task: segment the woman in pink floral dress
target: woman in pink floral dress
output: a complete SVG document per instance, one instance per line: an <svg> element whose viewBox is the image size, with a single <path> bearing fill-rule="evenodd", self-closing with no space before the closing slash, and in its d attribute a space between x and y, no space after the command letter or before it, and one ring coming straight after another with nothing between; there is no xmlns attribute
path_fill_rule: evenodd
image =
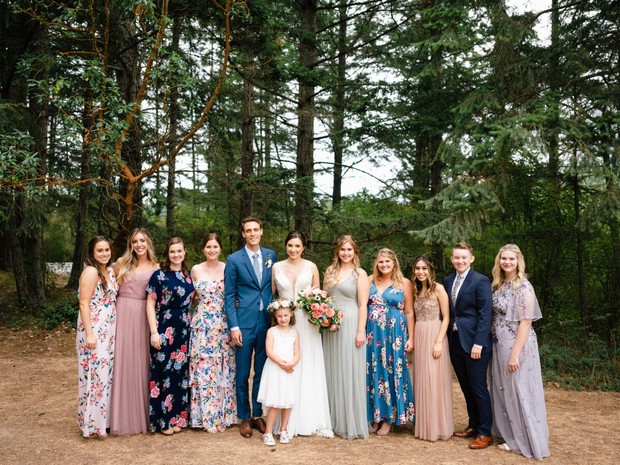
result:
<svg viewBox="0 0 620 465"><path fill-rule="evenodd" d="M85 261L86 266L80 277L79 294L79 311L76 340L78 363L78 409L77 422L84 437L106 437L109 426L109 405L111 390L116 319L115 301L118 288L112 267L108 267L111 257L110 241L103 236L96 236L88 243L88 256Z"/></svg>
<svg viewBox="0 0 620 465"><path fill-rule="evenodd" d="M190 427L201 428L212 434L225 431L226 427L236 423L235 364L235 352L223 307L224 301L224 273L225 263L218 260L222 249L220 237L217 233L209 233L202 242L202 250L207 260L192 267L191 275L196 289L198 304L192 319L190 345Z"/></svg>

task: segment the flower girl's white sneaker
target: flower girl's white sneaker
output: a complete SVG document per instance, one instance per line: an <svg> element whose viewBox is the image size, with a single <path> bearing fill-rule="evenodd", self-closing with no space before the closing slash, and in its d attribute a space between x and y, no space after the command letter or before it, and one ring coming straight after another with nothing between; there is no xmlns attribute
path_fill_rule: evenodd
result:
<svg viewBox="0 0 620 465"><path fill-rule="evenodd" d="M286 444L290 442L291 438L288 434L288 432L286 431L281 431L280 434L280 438L279 440L281 444Z"/></svg>
<svg viewBox="0 0 620 465"><path fill-rule="evenodd" d="M269 446L274 446L277 444L276 443L272 434L270 433L265 433L263 437L264 441L264 445Z"/></svg>

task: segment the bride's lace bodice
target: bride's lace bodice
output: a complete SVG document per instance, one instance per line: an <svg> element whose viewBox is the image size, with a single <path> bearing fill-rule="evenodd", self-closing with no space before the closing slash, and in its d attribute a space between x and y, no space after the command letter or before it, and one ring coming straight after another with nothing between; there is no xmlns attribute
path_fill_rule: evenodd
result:
<svg viewBox="0 0 620 465"><path fill-rule="evenodd" d="M274 277L278 296L285 299L296 300L298 292L311 286L312 284L312 272L310 262L304 259L303 268L299 274L295 283L291 282L285 272L284 273L282 262L276 263L273 267Z"/></svg>

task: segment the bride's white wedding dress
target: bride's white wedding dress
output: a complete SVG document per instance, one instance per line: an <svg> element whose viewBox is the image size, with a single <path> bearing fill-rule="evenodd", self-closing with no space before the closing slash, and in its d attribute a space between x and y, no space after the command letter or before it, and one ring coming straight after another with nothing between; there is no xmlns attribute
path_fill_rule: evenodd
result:
<svg viewBox="0 0 620 465"><path fill-rule="evenodd" d="M295 313L296 322L295 327L300 336L301 358L294 370L299 370L299 388L295 403L292 408L287 429L289 436L300 435L315 435L327 437L333 437L328 401L321 334L318 327L309 323L307 315L296 308ZM282 262L276 263L273 267L274 276L278 297L295 301L299 291L312 286L312 271L311 262L304 260L303 268L293 285L283 270Z"/></svg>

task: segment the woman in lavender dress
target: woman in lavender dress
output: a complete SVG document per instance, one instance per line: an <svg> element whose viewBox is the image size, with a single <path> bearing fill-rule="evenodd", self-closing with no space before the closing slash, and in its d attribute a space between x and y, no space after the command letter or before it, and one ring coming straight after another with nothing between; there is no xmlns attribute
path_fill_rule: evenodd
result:
<svg viewBox="0 0 620 465"><path fill-rule="evenodd" d="M543 318L532 286L525 276L525 263L519 247L513 244L508 244L501 248L496 257L493 272L493 320L492 324L493 354L491 364L491 393L493 413L493 434L502 438L504 442L499 444L500 449L513 452L531 458L541 459L550 455L546 410L536 333L532 327L532 322Z"/></svg>

